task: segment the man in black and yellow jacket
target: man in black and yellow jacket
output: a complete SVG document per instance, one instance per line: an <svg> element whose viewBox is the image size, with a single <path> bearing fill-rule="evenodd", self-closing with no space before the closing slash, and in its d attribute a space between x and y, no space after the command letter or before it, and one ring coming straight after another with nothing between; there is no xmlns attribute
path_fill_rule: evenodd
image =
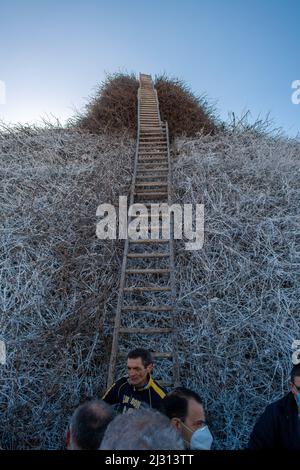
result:
<svg viewBox="0 0 300 470"><path fill-rule="evenodd" d="M139 348L130 352L127 357L127 361L128 377L122 377L111 386L101 399L112 405L119 405L118 410L125 414L130 408L137 409L146 406L151 408L160 409L162 401L166 395L165 390L159 386L157 382L152 378L151 374L153 367L153 361L151 353L145 349Z"/></svg>

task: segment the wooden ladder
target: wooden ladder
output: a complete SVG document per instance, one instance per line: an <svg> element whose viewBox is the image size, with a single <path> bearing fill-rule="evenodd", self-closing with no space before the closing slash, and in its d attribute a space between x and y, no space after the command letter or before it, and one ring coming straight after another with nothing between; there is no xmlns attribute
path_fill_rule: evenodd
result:
<svg viewBox="0 0 300 470"><path fill-rule="evenodd" d="M136 240L126 238L125 242L118 299L115 319L107 385L109 388L116 379L119 360L123 361L130 349L138 347L151 349L155 362L155 377L163 375L165 380L158 380L163 387L176 387L180 384L178 357L176 316L175 311L175 277L173 240L174 226L173 218L171 215L170 234L170 239L163 239L160 232L154 239L148 231L148 237ZM152 203L163 203L172 204L172 173L167 122L163 123L160 117L158 98L150 75L140 74L140 85L138 91L138 128L134 170L130 194L130 204L142 203L149 209ZM156 347L148 348L149 338L156 339L158 343L166 345L166 350L160 350ZM135 336L135 345L131 346L129 340ZM161 374L156 363L161 360ZM128 224L135 218L129 215ZM160 227L161 218L157 220Z"/></svg>

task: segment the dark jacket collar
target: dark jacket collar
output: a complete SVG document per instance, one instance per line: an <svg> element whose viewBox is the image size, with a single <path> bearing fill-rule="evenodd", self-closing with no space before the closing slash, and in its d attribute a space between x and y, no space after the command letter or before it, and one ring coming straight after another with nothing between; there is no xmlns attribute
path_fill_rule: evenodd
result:
<svg viewBox="0 0 300 470"><path fill-rule="evenodd" d="M278 401L278 405L282 412L284 413L288 413L290 414L292 410L292 413L298 415L298 409L296 401L292 392L290 392L287 394L282 398Z"/></svg>

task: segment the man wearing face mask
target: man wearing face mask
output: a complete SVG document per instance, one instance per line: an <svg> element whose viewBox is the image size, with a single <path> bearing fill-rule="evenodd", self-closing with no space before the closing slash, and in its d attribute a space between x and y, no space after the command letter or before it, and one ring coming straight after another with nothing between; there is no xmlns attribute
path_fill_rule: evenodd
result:
<svg viewBox="0 0 300 470"><path fill-rule="evenodd" d="M162 411L169 417L172 426L176 428L181 435L187 449L198 450L210 450L213 440L213 438L207 425L205 419L205 411L201 400L198 394L184 387L178 387L166 396L162 403Z"/></svg>
<svg viewBox="0 0 300 470"><path fill-rule="evenodd" d="M264 412L258 420L253 429L247 449L255 450L266 449L275 449L300 450L300 363L292 367L290 386L290 392L279 400L267 406Z"/></svg>

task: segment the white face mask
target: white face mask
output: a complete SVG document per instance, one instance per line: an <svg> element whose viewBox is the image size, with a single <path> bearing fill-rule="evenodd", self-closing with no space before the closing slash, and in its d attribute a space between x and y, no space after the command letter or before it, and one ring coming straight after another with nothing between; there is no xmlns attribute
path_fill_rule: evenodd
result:
<svg viewBox="0 0 300 470"><path fill-rule="evenodd" d="M194 431L186 425L181 420L181 424L187 429L192 432L192 435L189 447L190 447L191 450L210 450L211 447L213 442L213 437L207 425Z"/></svg>
<svg viewBox="0 0 300 470"><path fill-rule="evenodd" d="M210 450L213 442L213 437L207 425L203 427L196 430L192 435L190 445L190 449L193 450Z"/></svg>

